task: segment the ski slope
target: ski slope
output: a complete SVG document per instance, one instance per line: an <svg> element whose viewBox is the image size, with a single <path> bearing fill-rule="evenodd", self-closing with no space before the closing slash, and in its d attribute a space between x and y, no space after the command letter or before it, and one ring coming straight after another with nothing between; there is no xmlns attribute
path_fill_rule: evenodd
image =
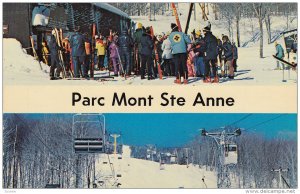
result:
<svg viewBox="0 0 300 194"><path fill-rule="evenodd" d="M110 160L114 167L115 173L122 175L116 179L111 178L112 172L109 164L107 155L101 155L98 159L96 165L96 174L97 180L106 180L102 187L107 188L112 188L115 182L121 183L120 188L217 188L217 183L216 185L217 179L215 173L210 171L205 171L204 169L200 169L196 166L190 165L188 169L185 165L179 165L175 164L169 165L165 165L165 170L160 170L159 163L140 159L130 158L130 150L129 146L123 146L123 150L122 159L118 159L118 155L109 155ZM205 184L203 183L202 178L204 178Z"/></svg>
<svg viewBox="0 0 300 194"><path fill-rule="evenodd" d="M257 19L253 19L243 18L240 23L241 29L241 44L246 46L238 49L239 56L237 62L238 70L235 74L235 80L229 81L225 79L220 81L221 85L286 85L291 84L296 86L297 80L297 72L293 70L289 70L284 71L284 78L288 82L282 82L283 78L283 72L279 70L273 70L276 66L276 61L272 56L276 52L274 44L268 44L267 41L266 29L264 35L264 58L259 58L259 40L256 35L259 31L258 27L252 28L251 25L257 26ZM49 67L43 64L43 71L40 70L37 62L30 56L24 53L19 42L14 39L3 39L3 70L4 74L3 79L4 84L11 85L75 85L174 85L174 77L166 77L162 80L141 80L139 76L130 78L126 80L120 77L113 79L115 80L101 82L94 80L61 80L49 81ZM155 16L156 21L149 21L147 16L133 16L131 17L135 22L140 22L145 26L153 25L155 34L170 31L170 24L175 22L175 17L169 13L163 16L159 15ZM218 37L221 37L221 34L228 34L227 25L224 20L214 20L212 14L208 16L212 25L212 33ZM189 32L193 30L203 29L208 23L201 19L200 8L196 2L196 21L192 15L190 23ZM273 16L272 19L272 29L274 35L285 30L286 24L286 18ZM183 14L178 17L180 17L182 28L185 29L189 3L180 3L177 11ZM189 82L191 86L206 85L200 80L196 78L189 78ZM108 75L107 71L95 71L95 77ZM297 17L290 24L290 29L297 28ZM283 37L277 40L284 46Z"/></svg>

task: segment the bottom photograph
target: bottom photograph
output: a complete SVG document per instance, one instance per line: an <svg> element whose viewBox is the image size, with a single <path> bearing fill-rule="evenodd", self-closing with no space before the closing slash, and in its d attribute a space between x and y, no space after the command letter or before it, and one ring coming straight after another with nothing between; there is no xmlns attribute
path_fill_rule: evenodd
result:
<svg viewBox="0 0 300 194"><path fill-rule="evenodd" d="M92 189L111 188L191 188L206 189L213 188L244 189L297 188L297 114L192 114L158 113L144 114L140 113L132 114L109 113L81 114L3 114L3 167L2 188L73 188L88 188Z"/></svg>

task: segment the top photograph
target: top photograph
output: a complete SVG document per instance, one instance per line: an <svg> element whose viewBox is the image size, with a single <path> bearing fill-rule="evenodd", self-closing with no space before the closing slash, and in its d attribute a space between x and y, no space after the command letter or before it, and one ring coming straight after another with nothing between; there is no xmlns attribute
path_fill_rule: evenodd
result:
<svg viewBox="0 0 300 194"><path fill-rule="evenodd" d="M244 3L169 3L3 3L3 59L3 81L4 85L118 85L171 85L209 86L220 85L278 85L282 86L287 85L297 86L297 27L298 22L297 3L264 3L260 2Z"/></svg>

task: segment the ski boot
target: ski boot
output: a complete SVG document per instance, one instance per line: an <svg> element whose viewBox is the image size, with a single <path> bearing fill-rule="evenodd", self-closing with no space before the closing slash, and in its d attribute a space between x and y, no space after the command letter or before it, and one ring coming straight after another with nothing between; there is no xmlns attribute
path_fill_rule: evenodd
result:
<svg viewBox="0 0 300 194"><path fill-rule="evenodd" d="M153 80L156 79L152 76L149 76L148 79L149 80Z"/></svg>
<svg viewBox="0 0 300 194"><path fill-rule="evenodd" d="M219 79L218 76L215 76L214 80L212 80L212 83L219 83Z"/></svg>
<svg viewBox="0 0 300 194"><path fill-rule="evenodd" d="M188 84L188 80L186 79L185 78L183 82L186 86Z"/></svg>
<svg viewBox="0 0 300 194"><path fill-rule="evenodd" d="M177 79L173 81L175 82L173 83L177 84L181 84L181 83L180 79Z"/></svg>
<svg viewBox="0 0 300 194"><path fill-rule="evenodd" d="M229 74L228 78L231 80L235 79L234 78L234 76L230 76Z"/></svg>
<svg viewBox="0 0 300 194"><path fill-rule="evenodd" d="M203 81L205 83L211 83L211 78L210 77L206 77Z"/></svg>

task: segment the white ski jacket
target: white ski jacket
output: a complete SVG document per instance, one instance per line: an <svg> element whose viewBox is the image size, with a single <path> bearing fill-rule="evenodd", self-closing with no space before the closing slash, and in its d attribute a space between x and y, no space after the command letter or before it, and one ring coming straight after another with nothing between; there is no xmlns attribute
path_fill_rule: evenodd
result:
<svg viewBox="0 0 300 194"><path fill-rule="evenodd" d="M171 59L173 58L172 51L171 43L169 39L167 37L167 39L163 41L162 46L163 53L162 56L163 59Z"/></svg>

